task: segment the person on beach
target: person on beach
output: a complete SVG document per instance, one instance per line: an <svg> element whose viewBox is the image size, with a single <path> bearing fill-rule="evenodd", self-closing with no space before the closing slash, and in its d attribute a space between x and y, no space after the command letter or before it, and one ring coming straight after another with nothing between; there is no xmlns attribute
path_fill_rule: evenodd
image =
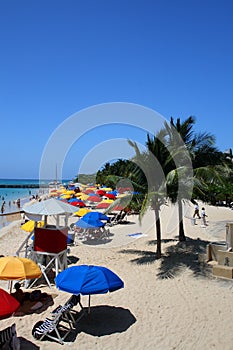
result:
<svg viewBox="0 0 233 350"><path fill-rule="evenodd" d="M10 294L21 304L24 302L25 298L25 293L22 291L20 283L17 282L14 286L14 287L16 291L13 293Z"/></svg>
<svg viewBox="0 0 233 350"><path fill-rule="evenodd" d="M3 214L5 210L5 203L4 201L1 207L1 213Z"/></svg>
<svg viewBox="0 0 233 350"><path fill-rule="evenodd" d="M19 209L20 207L20 199L17 199L16 203L18 207Z"/></svg>
<svg viewBox="0 0 233 350"><path fill-rule="evenodd" d="M208 226L206 222L206 218L207 216L205 212L205 208L203 207L201 211L201 215L202 223L203 226Z"/></svg>
<svg viewBox="0 0 233 350"><path fill-rule="evenodd" d="M199 212L199 207L198 203L195 203L194 207L194 211L193 218L195 218L196 214L199 219L201 218Z"/></svg>

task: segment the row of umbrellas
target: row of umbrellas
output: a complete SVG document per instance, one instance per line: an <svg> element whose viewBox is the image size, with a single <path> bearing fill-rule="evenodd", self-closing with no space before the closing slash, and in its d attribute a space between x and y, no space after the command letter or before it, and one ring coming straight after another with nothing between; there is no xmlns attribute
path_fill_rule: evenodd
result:
<svg viewBox="0 0 233 350"><path fill-rule="evenodd" d="M69 203L74 206L76 206L83 209L86 205L86 203L95 204L97 209L105 209L116 199L120 197L125 195L124 193L120 193L116 190L112 190L112 188L107 188L105 187L99 188L93 185L89 187L84 185L80 184L78 193L75 186L70 186L66 190L63 186L59 189L55 189L50 191L50 196L58 198L60 200L65 201Z"/></svg>

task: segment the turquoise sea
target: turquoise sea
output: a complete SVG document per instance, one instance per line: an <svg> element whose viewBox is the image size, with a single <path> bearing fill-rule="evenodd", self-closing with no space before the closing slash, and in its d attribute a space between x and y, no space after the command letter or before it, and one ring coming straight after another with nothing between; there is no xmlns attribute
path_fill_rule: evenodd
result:
<svg viewBox="0 0 233 350"><path fill-rule="evenodd" d="M4 209L4 214L19 211L26 202L29 201L32 196L39 196L48 192L48 188L47 186L51 180L41 181L34 179L0 179L0 185L5 185L5 188L0 187L0 209L2 208L3 202L5 202ZM31 188L18 188L17 185L23 186L26 185L43 185L47 187ZM6 225L6 221L4 216L0 216L0 228ZM65 180L61 182L66 185L70 180ZM18 206L16 202L20 198L20 206Z"/></svg>

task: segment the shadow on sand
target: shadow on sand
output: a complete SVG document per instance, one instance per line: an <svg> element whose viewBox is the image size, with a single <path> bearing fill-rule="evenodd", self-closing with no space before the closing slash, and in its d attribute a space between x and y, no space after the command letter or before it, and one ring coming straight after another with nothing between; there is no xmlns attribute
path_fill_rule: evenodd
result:
<svg viewBox="0 0 233 350"><path fill-rule="evenodd" d="M184 267L188 267L193 273L197 277L204 276L212 279L212 268L205 261L206 257L206 253L207 245L211 242L198 239L193 239L186 237L187 240L184 242L178 242L177 239L172 239L162 240L162 244L165 243L174 242L174 244L166 248L160 260L161 263L157 277L162 279L165 278L172 278L180 274ZM157 260L156 253L152 251L148 250L139 250L125 249L120 252L126 254L138 255L136 258L130 261L139 265L146 264L152 264ZM151 246L156 245L157 241L156 240L152 240L147 243Z"/></svg>
<svg viewBox="0 0 233 350"><path fill-rule="evenodd" d="M125 332L130 326L136 322L136 319L132 313L127 309L121 307L117 307L105 305L100 305L102 306L97 306L91 307L90 320L84 317L78 324L78 332L83 332L90 335L99 337L102 336Z"/></svg>
<svg viewBox="0 0 233 350"><path fill-rule="evenodd" d="M18 337L20 341L20 349L29 350L38 350L41 348L30 341L26 339L23 337Z"/></svg>
<svg viewBox="0 0 233 350"><path fill-rule="evenodd" d="M116 333L120 333L124 332L132 325L136 322L136 319L132 313L127 309L120 307L109 306L105 305L91 307L91 312L89 316L84 317L76 323L75 329L66 337L65 342L75 342L81 332L97 337L109 335ZM47 340L53 343L56 341L44 336L43 341ZM63 329L58 329L61 336L65 335Z"/></svg>

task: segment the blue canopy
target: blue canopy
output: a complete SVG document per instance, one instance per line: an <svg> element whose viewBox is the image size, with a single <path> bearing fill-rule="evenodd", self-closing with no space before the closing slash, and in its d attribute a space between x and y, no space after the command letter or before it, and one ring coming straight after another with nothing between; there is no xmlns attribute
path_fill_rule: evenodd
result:
<svg viewBox="0 0 233 350"><path fill-rule="evenodd" d="M115 291L124 287L124 282L113 272L107 268L102 266L82 265L77 266L73 266L66 269L59 273L55 279L56 287L61 290L74 294L90 295L95 294L102 294Z"/></svg>
<svg viewBox="0 0 233 350"><path fill-rule="evenodd" d="M118 192L115 190L111 191L109 191L106 193L111 194L112 194L116 196L118 195Z"/></svg>
<svg viewBox="0 0 233 350"><path fill-rule="evenodd" d="M83 216L82 219L85 221L89 223L89 221L98 220L104 220L108 221L109 219L110 218L106 215L100 212L89 212Z"/></svg>
<svg viewBox="0 0 233 350"><path fill-rule="evenodd" d="M67 201L70 203L75 202L79 200L75 198L72 198Z"/></svg>
<svg viewBox="0 0 233 350"><path fill-rule="evenodd" d="M94 229L99 228L105 226L105 222L104 224L103 222L99 220L95 220L93 219L88 221L88 222L84 220L83 219L82 217L81 219L80 219L75 223L76 227L82 228L85 229Z"/></svg>

